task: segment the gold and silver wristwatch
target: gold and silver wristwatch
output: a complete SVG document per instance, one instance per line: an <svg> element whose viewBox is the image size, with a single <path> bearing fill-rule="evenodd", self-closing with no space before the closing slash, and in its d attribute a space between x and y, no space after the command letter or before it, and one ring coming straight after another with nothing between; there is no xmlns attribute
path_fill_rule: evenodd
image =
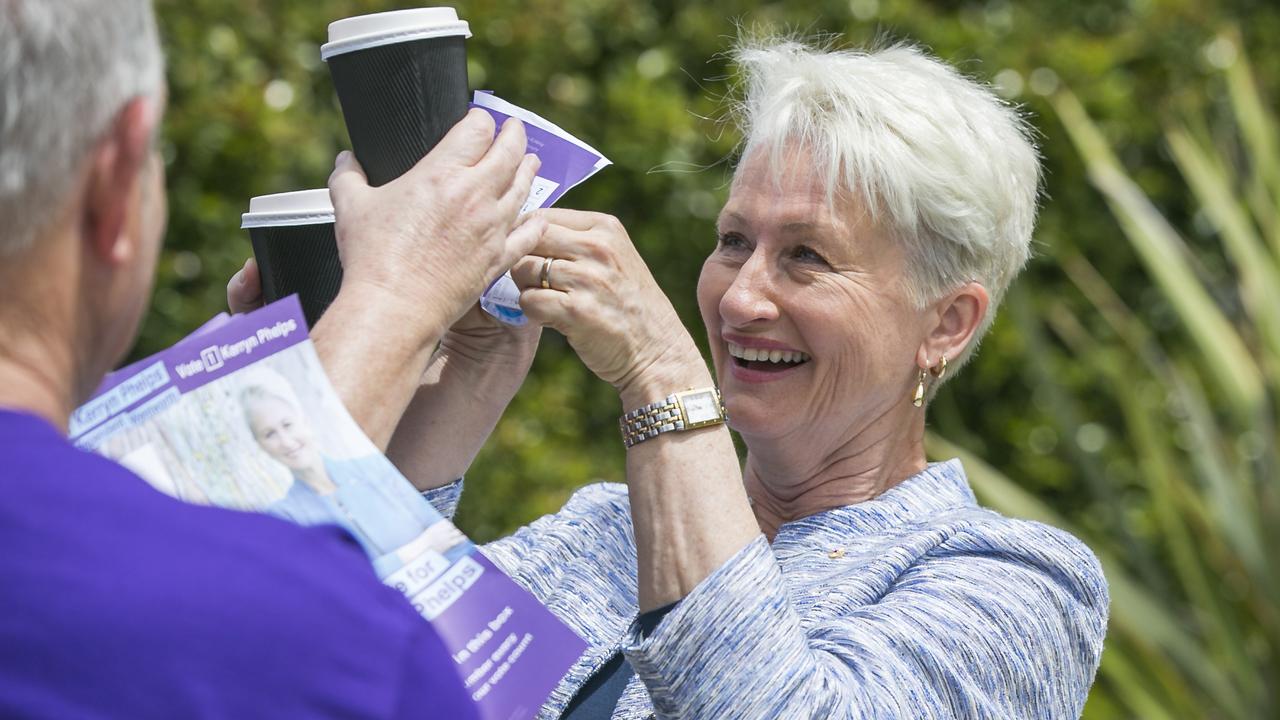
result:
<svg viewBox="0 0 1280 720"><path fill-rule="evenodd" d="M726 422L727 418L718 388L713 387L677 392L663 399L624 414L620 419L620 423L624 444L628 448L663 433L695 429Z"/></svg>

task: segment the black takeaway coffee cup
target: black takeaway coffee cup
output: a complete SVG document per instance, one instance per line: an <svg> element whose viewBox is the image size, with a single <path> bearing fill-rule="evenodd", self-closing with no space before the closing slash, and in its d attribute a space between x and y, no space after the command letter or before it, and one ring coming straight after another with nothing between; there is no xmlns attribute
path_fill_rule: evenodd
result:
<svg viewBox="0 0 1280 720"><path fill-rule="evenodd" d="M317 189L260 196L250 199L249 212L242 214L242 228L249 230L256 260L260 270L264 300L269 303L296 292L299 297L308 325L313 326L337 295L342 279L334 225L334 213L328 189Z"/></svg>
<svg viewBox="0 0 1280 720"><path fill-rule="evenodd" d="M470 36L468 23L459 19L454 8L440 7L395 11L347 18L329 24L328 41L321 49L321 57L328 64L355 153L372 185L377 186L391 181L413 167L467 112L469 99L465 39Z"/></svg>

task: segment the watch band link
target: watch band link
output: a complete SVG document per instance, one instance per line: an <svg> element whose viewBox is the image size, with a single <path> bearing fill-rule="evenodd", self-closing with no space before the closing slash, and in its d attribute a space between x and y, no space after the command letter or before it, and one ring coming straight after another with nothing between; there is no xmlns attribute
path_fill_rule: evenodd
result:
<svg viewBox="0 0 1280 720"><path fill-rule="evenodd" d="M696 390L688 390L672 394L663 399L628 412L620 418L620 427L625 448L629 448L664 433L693 429L723 423L727 420L718 388L713 387ZM715 409L714 416L697 417L691 420L683 401L690 396L709 394L713 398Z"/></svg>

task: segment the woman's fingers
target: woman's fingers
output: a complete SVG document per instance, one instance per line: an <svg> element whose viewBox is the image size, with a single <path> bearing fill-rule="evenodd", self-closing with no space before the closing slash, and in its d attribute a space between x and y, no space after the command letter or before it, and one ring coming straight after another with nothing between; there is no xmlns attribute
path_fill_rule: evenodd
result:
<svg viewBox="0 0 1280 720"><path fill-rule="evenodd" d="M547 208L538 211L551 225L573 230L585 231L599 227L613 218L613 217L599 213L562 208Z"/></svg>
<svg viewBox="0 0 1280 720"><path fill-rule="evenodd" d="M533 287L522 290L520 297L520 306L527 317L537 324L554 328L563 332L572 324L573 314L573 302L569 295L563 292Z"/></svg>
<svg viewBox="0 0 1280 720"><path fill-rule="evenodd" d="M547 222L546 229L532 253L543 256L575 259L582 258L598 257L600 253L597 247L603 239L591 231L574 229L556 223L547 215L539 211L539 215Z"/></svg>
<svg viewBox="0 0 1280 720"><path fill-rule="evenodd" d="M508 235L504 254L505 260L502 264L507 265L513 262L517 265L525 259L535 246L546 229L546 222L540 218L535 218L519 224ZM522 260L513 260L520 257ZM514 266L512 270L514 277Z"/></svg>
<svg viewBox="0 0 1280 720"><path fill-rule="evenodd" d="M539 272L545 258L541 256L527 255L515 263L510 270L512 278L517 287L523 289L527 288L540 287L539 280Z"/></svg>
<svg viewBox="0 0 1280 720"><path fill-rule="evenodd" d="M512 277L517 287L524 288L553 290L564 293L583 287L583 269L580 264L568 259L534 255L528 255L517 262L511 269ZM548 288L541 287L545 275L548 284Z"/></svg>

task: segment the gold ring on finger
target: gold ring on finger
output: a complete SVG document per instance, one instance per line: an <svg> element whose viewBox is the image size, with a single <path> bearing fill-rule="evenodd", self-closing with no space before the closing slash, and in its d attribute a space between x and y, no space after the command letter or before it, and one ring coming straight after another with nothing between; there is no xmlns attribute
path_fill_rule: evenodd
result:
<svg viewBox="0 0 1280 720"><path fill-rule="evenodd" d="M551 277L550 277L552 265L555 259L556 258L548 257L544 259L541 267L540 276L540 284L542 289L552 289L551 281Z"/></svg>

